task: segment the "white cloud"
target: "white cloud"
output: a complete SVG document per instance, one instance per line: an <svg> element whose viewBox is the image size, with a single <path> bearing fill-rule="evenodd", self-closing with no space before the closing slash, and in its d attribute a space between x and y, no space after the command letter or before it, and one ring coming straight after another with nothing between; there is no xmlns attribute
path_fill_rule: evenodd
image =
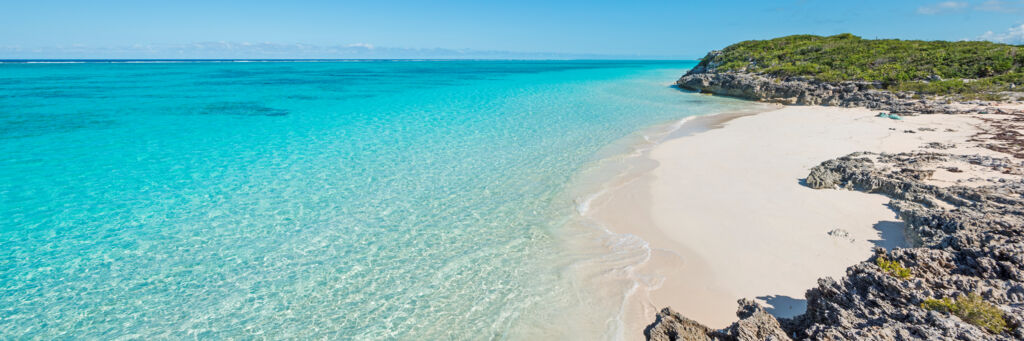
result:
<svg viewBox="0 0 1024 341"><path fill-rule="evenodd" d="M968 2L946 1L935 4L927 6L923 6L918 8L917 12L921 14L937 14L947 12L951 12L965 10L968 6Z"/></svg>
<svg viewBox="0 0 1024 341"><path fill-rule="evenodd" d="M353 43L355 44L350 44L346 45L347 47L356 48L374 49L375 47L374 45L366 43Z"/></svg>
<svg viewBox="0 0 1024 341"><path fill-rule="evenodd" d="M1012 27L1003 32L997 33L989 31L977 38L980 40L986 40L996 42L1011 44L1024 44L1024 24L1018 26Z"/></svg>
<svg viewBox="0 0 1024 341"><path fill-rule="evenodd" d="M1024 1L1010 1L994 0L990 0L982 3L974 7L974 10L991 12L1012 13L1018 12L1024 4Z"/></svg>

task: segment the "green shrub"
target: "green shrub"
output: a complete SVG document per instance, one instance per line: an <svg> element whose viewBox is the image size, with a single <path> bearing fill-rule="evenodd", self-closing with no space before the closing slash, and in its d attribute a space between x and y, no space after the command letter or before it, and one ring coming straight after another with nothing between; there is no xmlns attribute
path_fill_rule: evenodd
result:
<svg viewBox="0 0 1024 341"><path fill-rule="evenodd" d="M975 41L924 41L891 39L867 40L847 33L833 36L797 35L765 40L744 41L727 47L718 55L702 60L701 64L716 63L723 72L741 70L780 77L799 76L814 78L828 82L851 81L879 81L883 87L892 90L915 91L925 94L979 98L973 95L981 92L1024 91L1024 46ZM973 80L965 84L964 79Z"/></svg>
<svg viewBox="0 0 1024 341"><path fill-rule="evenodd" d="M876 264L886 273L894 277L902 279L909 279L912 275L910 270L897 261L892 261L888 260L883 256L878 256L876 259Z"/></svg>
<svg viewBox="0 0 1024 341"><path fill-rule="evenodd" d="M934 299L930 298L925 300L921 303L921 307L927 310L939 311L941 312L950 313L953 309L955 304L953 300L947 297L942 299Z"/></svg>
<svg viewBox="0 0 1024 341"><path fill-rule="evenodd" d="M966 296L961 296L954 300L947 297L942 299L927 299L920 304L922 308L946 313L950 313L960 318L966 322L982 328L993 334L999 334L1006 330L1007 326L1003 313L999 308L992 304L983 300L981 296L975 293L971 293Z"/></svg>

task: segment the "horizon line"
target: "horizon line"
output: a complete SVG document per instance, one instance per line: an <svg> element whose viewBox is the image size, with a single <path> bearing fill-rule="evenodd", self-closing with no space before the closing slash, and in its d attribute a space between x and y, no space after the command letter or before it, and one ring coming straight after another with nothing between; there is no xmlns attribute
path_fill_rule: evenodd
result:
<svg viewBox="0 0 1024 341"><path fill-rule="evenodd" d="M107 63L130 62L280 62L284 61L301 62L329 62L344 61L348 62L369 61L699 61L699 59L675 59L653 58L250 58L185 58L181 59L169 58L43 58L21 59L10 59L0 58L0 63Z"/></svg>

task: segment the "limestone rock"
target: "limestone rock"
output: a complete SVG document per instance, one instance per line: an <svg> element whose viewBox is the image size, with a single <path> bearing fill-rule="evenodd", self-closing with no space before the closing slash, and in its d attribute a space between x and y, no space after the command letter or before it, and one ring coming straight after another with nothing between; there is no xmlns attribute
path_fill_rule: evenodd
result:
<svg viewBox="0 0 1024 341"><path fill-rule="evenodd" d="M828 169L819 166L811 169L811 171L805 180L807 185L812 188L817 189L832 188L836 186L840 179L839 174Z"/></svg>
<svg viewBox="0 0 1024 341"><path fill-rule="evenodd" d="M1004 109L993 109L991 103L978 101L963 102L961 106L952 106L941 100L915 98L916 94L905 92L892 92L884 90L880 82L853 81L835 82L826 82L800 77L787 77L783 78L762 74L739 71L717 71L718 65L710 64L706 65L700 64L689 71L675 83L679 88L713 94L790 105L816 105L871 108L902 114L926 114L943 113L947 114L1008 112ZM720 52L715 51L704 58L710 60Z"/></svg>
<svg viewBox="0 0 1024 341"><path fill-rule="evenodd" d="M740 319L729 327L718 333L723 340L738 340L742 341L751 340L767 340L778 341L791 339L782 328L778 320L766 311L754 301L746 299L742 299L738 302L740 306L737 315Z"/></svg>
<svg viewBox="0 0 1024 341"><path fill-rule="evenodd" d="M714 339L709 335L713 330L681 315L670 308L666 307L656 315L656 320L645 329L644 333L648 340L659 341L707 341Z"/></svg>
<svg viewBox="0 0 1024 341"><path fill-rule="evenodd" d="M786 323L787 330L800 339L871 340L928 339L1004 340L1024 338L1019 328L995 336L952 315L922 309L919 304L926 299L948 297L977 293L1005 311L1008 324L1018 326L1024 319L1024 281L1024 182L991 181L990 185L975 187L937 187L923 182L931 173L917 168L924 164L942 165L945 161L966 162L999 170L1014 166L1011 160L978 155L956 155L920 152L893 154L857 153L825 162L814 168L821 172L833 172L838 176L835 185L841 188L885 194L891 198L890 204L907 224L908 232L919 247L896 250L885 256L912 270L913 278L900 279L880 271L872 259L848 268L846 276L840 280L828 278L819 280L818 286L807 292L808 312ZM875 251L881 256L886 251L879 249Z"/></svg>
<svg viewBox="0 0 1024 341"><path fill-rule="evenodd" d="M656 321L647 327L645 334L648 340L667 341L752 341L767 340L776 341L791 340L787 335L776 318L768 313L754 301L745 299L740 299L737 314L739 320L723 330L713 330L683 316L667 307L657 314Z"/></svg>
<svg viewBox="0 0 1024 341"><path fill-rule="evenodd" d="M785 340L790 338L818 340L1024 340L1024 187L1024 182L1018 175L1024 163L1010 159L979 155L959 155L924 152L889 154L859 152L824 162L813 168L807 180L808 185L818 188L838 188L884 194L890 198L890 205L907 225L908 239L917 247L887 251L877 247L875 256L848 268L845 276L839 279L823 278L805 294L808 311L791 319L776 319L751 301L741 300L738 315L741 319L726 329L713 331L668 310L659 315L659 321L651 326L658 340ZM952 314L923 309L920 304L926 299L963 296L974 292L1003 311L1008 330L995 335ZM952 163L966 163L1018 178L990 179L979 185L940 187L926 183L928 167L940 168ZM898 278L882 270L875 262L878 256L897 263L911 271L911 278Z"/></svg>

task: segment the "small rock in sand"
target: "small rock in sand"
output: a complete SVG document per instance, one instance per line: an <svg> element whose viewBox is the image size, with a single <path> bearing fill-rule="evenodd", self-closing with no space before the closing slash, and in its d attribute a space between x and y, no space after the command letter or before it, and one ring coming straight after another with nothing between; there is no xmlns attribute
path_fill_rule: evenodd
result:
<svg viewBox="0 0 1024 341"><path fill-rule="evenodd" d="M828 235L834 237L845 240L847 240L851 243L855 242L855 238L851 237L848 231L847 231L843 229L838 228L828 231L827 233Z"/></svg>

